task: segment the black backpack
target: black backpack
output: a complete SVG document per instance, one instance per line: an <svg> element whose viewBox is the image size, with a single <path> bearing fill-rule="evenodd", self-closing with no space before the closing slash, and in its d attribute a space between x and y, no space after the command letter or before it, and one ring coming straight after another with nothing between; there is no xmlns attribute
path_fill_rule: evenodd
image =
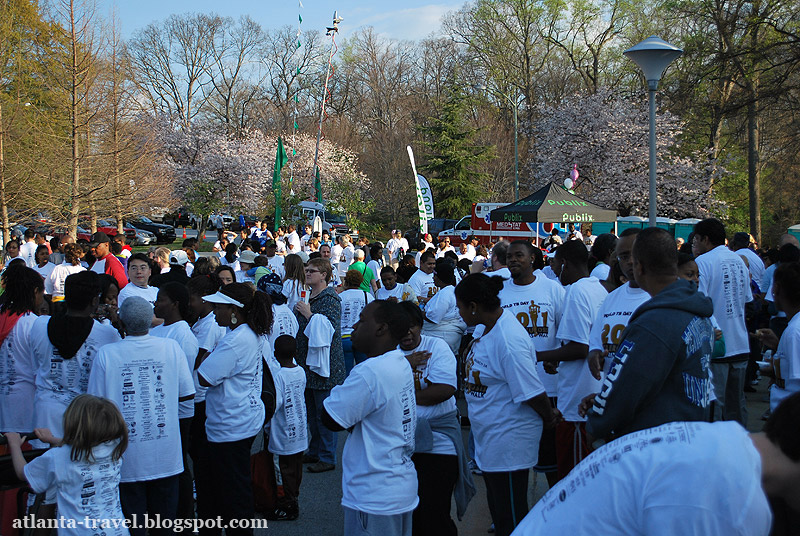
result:
<svg viewBox="0 0 800 536"><path fill-rule="evenodd" d="M262 356L262 378L261 399L265 409L265 423L270 421L276 410L276 389L273 376L269 367L265 359Z"/></svg>

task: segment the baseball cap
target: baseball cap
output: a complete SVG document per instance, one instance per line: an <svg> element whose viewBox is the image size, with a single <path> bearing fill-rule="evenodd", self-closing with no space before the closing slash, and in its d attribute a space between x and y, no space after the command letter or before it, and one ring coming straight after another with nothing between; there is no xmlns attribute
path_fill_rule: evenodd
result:
<svg viewBox="0 0 800 536"><path fill-rule="evenodd" d="M93 234L91 238L90 245L96 245L100 243L109 243L110 239L106 233L99 231Z"/></svg>
<svg viewBox="0 0 800 536"><path fill-rule="evenodd" d="M173 264L186 265L189 261L187 253L183 250L175 250L171 252L169 262Z"/></svg>
<svg viewBox="0 0 800 536"><path fill-rule="evenodd" d="M239 258L239 262L243 262L249 264L253 264L257 256L254 252L249 250L245 250L240 254Z"/></svg>

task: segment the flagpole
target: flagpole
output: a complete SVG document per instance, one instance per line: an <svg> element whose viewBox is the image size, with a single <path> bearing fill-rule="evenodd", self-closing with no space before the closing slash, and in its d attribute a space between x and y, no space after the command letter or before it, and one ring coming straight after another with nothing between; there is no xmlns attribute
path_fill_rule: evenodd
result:
<svg viewBox="0 0 800 536"><path fill-rule="evenodd" d="M336 51L335 36L338 32L338 25L343 19L337 16L336 10L333 17L333 26L327 28L327 35L331 35L331 46L324 84L324 89L322 99L317 138L314 159L314 173L317 177L319 173L318 163L319 149L322 131L322 125L325 115L325 110L328 92L328 83L331 76L332 64L332 59Z"/></svg>

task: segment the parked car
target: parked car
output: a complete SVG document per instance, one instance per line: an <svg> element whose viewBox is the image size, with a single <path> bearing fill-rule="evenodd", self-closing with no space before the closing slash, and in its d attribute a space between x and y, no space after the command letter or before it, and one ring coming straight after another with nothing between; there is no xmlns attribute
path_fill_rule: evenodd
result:
<svg viewBox="0 0 800 536"><path fill-rule="evenodd" d="M148 245L157 244L157 238L155 234L149 231L142 229L136 228L136 237L133 245L139 246L143 246Z"/></svg>
<svg viewBox="0 0 800 536"><path fill-rule="evenodd" d="M184 207L180 207L178 210L172 213L163 214L163 223L175 227L190 227L194 229L197 229L198 220L196 216L190 212L188 208Z"/></svg>
<svg viewBox="0 0 800 536"><path fill-rule="evenodd" d="M230 214L224 213L217 213L209 216L206 228L211 229L231 229L232 224L234 220Z"/></svg>
<svg viewBox="0 0 800 536"><path fill-rule="evenodd" d="M104 220L106 219L97 219L97 231L103 232L111 238L117 235L117 228L116 221L112 219ZM129 227L123 227L123 231L125 235L127 243L132 243L136 241L136 229Z"/></svg>
<svg viewBox="0 0 800 536"><path fill-rule="evenodd" d="M147 231L154 235L157 244L172 244L176 239L176 233L174 227L167 225L153 222L152 220L143 216L135 219L130 219L125 223L129 226L139 230Z"/></svg>

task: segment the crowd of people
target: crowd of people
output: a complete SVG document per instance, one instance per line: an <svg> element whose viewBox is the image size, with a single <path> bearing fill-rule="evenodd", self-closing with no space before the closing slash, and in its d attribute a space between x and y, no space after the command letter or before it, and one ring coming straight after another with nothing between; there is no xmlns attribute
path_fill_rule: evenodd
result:
<svg viewBox="0 0 800 536"><path fill-rule="evenodd" d="M775 249L759 250L746 232L729 237L719 219L701 220L685 243L658 227L597 236L571 225L565 235L483 244L473 235L457 247L426 234L417 252L397 230L387 244L287 226L272 233L262 221L236 235L222 230L208 255L197 252L197 239L185 239L180 250L156 247L135 254L122 237L96 232L91 240L45 239L30 231L5 245L0 302L0 429L5 435L16 476L45 498L39 517L221 519L227 534L252 534L253 528L236 522L257 517L289 521L299 518L302 475L331 471L341 464L345 535L455 535L451 504L460 520L476 492L475 477L484 479L492 533L499 534L607 534L791 534L800 506L800 243L785 234ZM763 376L770 376L770 405L763 433L747 434L746 392ZM252 447L261 433L270 460L267 478L252 471ZM528 491L530 469L545 475L550 490L530 509ZM105 534L147 534L141 526L120 526ZM265 503L252 490L267 487L272 497ZM348 432L340 461L337 446L342 431ZM223 526L205 527L202 534L220 534ZM85 527L71 534L100 534Z"/></svg>

